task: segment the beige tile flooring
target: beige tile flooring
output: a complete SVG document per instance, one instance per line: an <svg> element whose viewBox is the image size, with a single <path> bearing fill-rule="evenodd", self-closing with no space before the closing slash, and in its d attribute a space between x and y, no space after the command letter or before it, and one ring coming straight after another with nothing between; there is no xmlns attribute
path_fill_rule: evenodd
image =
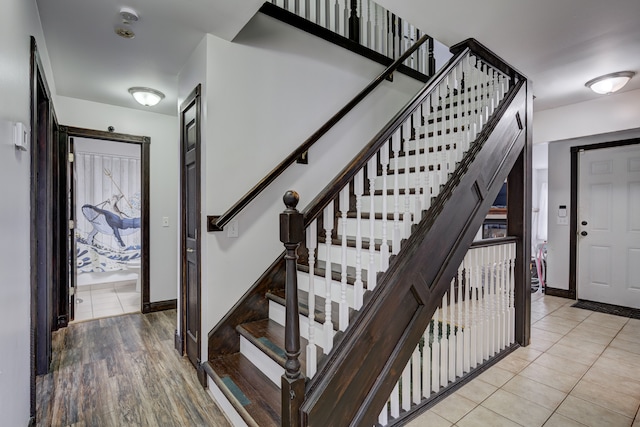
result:
<svg viewBox="0 0 640 427"><path fill-rule="evenodd" d="M123 314L127 313L140 312L141 300L140 292L136 292L136 280L125 281L79 286L76 298L75 321L81 321Z"/></svg>
<svg viewBox="0 0 640 427"><path fill-rule="evenodd" d="M536 293L532 295L532 325L530 346L518 349L459 390L407 425L412 427L531 426L589 426L598 427L611 426L640 427L640 320L593 312L571 307L574 301Z"/></svg>

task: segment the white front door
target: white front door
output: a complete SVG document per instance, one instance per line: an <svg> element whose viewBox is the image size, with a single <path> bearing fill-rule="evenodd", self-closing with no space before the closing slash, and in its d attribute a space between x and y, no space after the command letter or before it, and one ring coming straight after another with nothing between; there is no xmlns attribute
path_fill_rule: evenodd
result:
<svg viewBox="0 0 640 427"><path fill-rule="evenodd" d="M640 144L603 149L586 150L579 153L578 214L578 278L578 298L581 299L640 309Z"/></svg>

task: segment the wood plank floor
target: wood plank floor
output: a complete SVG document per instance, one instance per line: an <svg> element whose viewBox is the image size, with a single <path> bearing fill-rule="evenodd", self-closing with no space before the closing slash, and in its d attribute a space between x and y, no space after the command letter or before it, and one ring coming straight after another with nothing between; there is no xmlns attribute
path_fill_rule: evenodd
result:
<svg viewBox="0 0 640 427"><path fill-rule="evenodd" d="M195 370L186 358L180 357L174 348L174 333L176 326L176 310L171 310L144 315L138 313L77 323L53 333L53 356L51 373L37 378L37 426L94 426L98 427L125 426L206 426L225 427L231 425L222 412L198 382Z"/></svg>

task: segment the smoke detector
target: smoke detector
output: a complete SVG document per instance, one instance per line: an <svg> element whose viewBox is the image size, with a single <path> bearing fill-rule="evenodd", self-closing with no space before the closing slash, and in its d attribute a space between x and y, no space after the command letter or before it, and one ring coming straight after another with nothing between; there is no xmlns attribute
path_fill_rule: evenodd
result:
<svg viewBox="0 0 640 427"><path fill-rule="evenodd" d="M139 20L139 16L136 11L132 9L127 7L123 7L120 11L120 16L122 19L124 24L129 24L132 22L136 22Z"/></svg>

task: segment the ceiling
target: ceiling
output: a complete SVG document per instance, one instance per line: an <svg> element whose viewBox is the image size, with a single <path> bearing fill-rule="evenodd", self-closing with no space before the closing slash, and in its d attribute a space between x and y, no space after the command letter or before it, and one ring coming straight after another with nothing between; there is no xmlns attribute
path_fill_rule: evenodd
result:
<svg viewBox="0 0 640 427"><path fill-rule="evenodd" d="M147 86L164 92L167 98L150 111L172 115L177 115L177 75L205 33L209 33L231 41L255 13L264 1L256 0L36 0L51 61L57 94L125 107L142 109L126 91L131 86ZM471 37L475 38L533 80L536 111L594 99L599 97L583 86L585 82L602 74L626 70L640 72L640 0L487 0L420 0L376 0L383 6L399 15L412 17L412 23L448 46ZM119 10L124 6L132 8L139 14L139 21L131 24L136 37L129 40L118 37L113 28L120 23ZM636 76L622 91L640 89L640 76Z"/></svg>

